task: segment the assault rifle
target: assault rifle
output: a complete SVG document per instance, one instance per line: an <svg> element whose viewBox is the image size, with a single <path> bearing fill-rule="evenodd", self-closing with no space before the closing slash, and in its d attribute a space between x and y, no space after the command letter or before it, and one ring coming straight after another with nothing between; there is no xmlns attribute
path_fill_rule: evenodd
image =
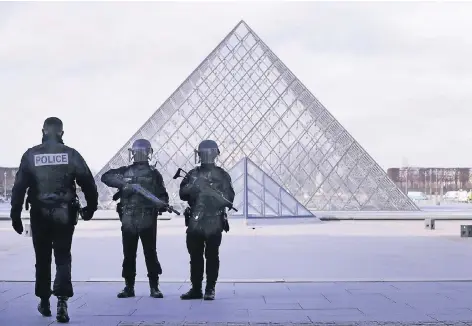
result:
<svg viewBox="0 0 472 326"><path fill-rule="evenodd" d="M161 200L149 191L140 185L136 184L129 184L123 181L122 186L128 185L127 186L129 187L135 192L141 195L155 204L155 205L164 207L169 213L175 213L176 215L180 215L180 212L176 210L170 205ZM115 194L116 195L119 193Z"/></svg>
<svg viewBox="0 0 472 326"><path fill-rule="evenodd" d="M230 206L229 207L230 210L238 211L235 207L234 209L232 202L226 198L224 196L221 192L216 189L209 184L207 184L208 188L209 188L215 193L222 199L227 202ZM182 172L186 175L188 175L188 173L184 170L180 168L179 168L173 178L174 179L181 177L185 177L181 175L181 171Z"/></svg>

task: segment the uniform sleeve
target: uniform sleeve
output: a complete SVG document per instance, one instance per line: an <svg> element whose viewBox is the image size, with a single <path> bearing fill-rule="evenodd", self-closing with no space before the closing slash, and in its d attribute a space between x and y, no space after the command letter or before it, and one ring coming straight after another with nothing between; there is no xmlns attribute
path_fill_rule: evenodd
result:
<svg viewBox="0 0 472 326"><path fill-rule="evenodd" d="M93 208L97 208L98 204L98 196L97 187L93 175L90 170L87 164L83 158L80 153L74 150L73 154L74 156L75 172L75 176L77 184L81 187L81 189L84 194L88 207Z"/></svg>
<svg viewBox="0 0 472 326"><path fill-rule="evenodd" d="M110 187L117 188L121 188L123 184L123 177L124 173L128 167L124 166L116 169L111 169L103 174L101 177L101 181L106 185Z"/></svg>
<svg viewBox="0 0 472 326"><path fill-rule="evenodd" d="M223 188L223 192L225 196L225 198L229 200L232 204L233 203L235 195L235 193L232 185L232 181L230 175L225 171L224 170L223 176L223 180L222 184Z"/></svg>
<svg viewBox="0 0 472 326"><path fill-rule="evenodd" d="M194 173L192 169L183 179L180 185L179 195L180 199L187 202L191 201L192 185L192 177Z"/></svg>
<svg viewBox="0 0 472 326"><path fill-rule="evenodd" d="M154 195L158 198L166 203L169 203L169 198L163 179L162 175L156 170L154 170L156 180L156 184L155 191Z"/></svg>
<svg viewBox="0 0 472 326"><path fill-rule="evenodd" d="M26 193L27 190L30 186L31 176L28 158L29 150L28 150L22 156L19 168L17 172L12 190L11 203L11 210L17 212L21 213Z"/></svg>

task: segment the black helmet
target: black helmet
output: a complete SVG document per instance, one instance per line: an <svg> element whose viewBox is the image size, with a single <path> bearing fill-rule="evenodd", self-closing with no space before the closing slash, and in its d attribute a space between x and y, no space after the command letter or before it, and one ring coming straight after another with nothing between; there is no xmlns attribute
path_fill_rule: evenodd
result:
<svg viewBox="0 0 472 326"><path fill-rule="evenodd" d="M151 160L153 152L152 146L150 142L148 140L144 139L136 139L129 150L129 155L130 153L129 159L130 161L139 162L146 162L150 160Z"/></svg>
<svg viewBox="0 0 472 326"><path fill-rule="evenodd" d="M199 150L195 150L195 163L210 164L214 164L217 157L220 153L218 146L216 142L212 140L204 140L199 144L198 149ZM197 162L197 154L199 158L199 162Z"/></svg>

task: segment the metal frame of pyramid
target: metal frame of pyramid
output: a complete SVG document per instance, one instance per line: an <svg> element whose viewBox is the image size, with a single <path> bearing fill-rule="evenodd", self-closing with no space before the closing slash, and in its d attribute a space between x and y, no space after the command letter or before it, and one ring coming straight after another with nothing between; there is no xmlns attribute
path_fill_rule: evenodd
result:
<svg viewBox="0 0 472 326"><path fill-rule="evenodd" d="M109 169L128 164L128 149L134 140L141 138L150 139L155 151L153 160L164 178L172 203L177 206L181 203L178 197L179 184L171 179L178 167L193 169L193 151L202 139L214 139L221 147L220 163L225 168L231 167L243 157L249 157L308 209L316 211L326 210L415 211L419 209L388 177L384 171L251 29L242 20L224 39L102 169L96 176L101 208L111 208L113 191L100 182L101 175Z"/></svg>
<svg viewBox="0 0 472 326"><path fill-rule="evenodd" d="M231 210L227 214L234 217L243 217L247 219L272 218L316 218L314 214L312 213L287 191L258 166L248 158L244 157L228 171L231 176L235 193L234 206L239 211L235 212Z"/></svg>

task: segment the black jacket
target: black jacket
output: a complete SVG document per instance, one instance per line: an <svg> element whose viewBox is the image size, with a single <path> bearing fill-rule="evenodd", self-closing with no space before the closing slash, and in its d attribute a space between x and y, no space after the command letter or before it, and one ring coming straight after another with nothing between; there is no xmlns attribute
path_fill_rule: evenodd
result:
<svg viewBox="0 0 472 326"><path fill-rule="evenodd" d="M101 181L108 186L120 189L119 194L121 210L123 215L122 220L123 224L131 223L136 226L138 221L141 228L149 226L152 221L156 219L158 212L165 212L166 208L156 208L155 204L139 194L131 191L121 190L122 183L123 181L130 184L138 184L153 194L165 203L169 203L169 197L161 174L156 169L152 167L146 162L136 162L131 165L109 170L102 175Z"/></svg>
<svg viewBox="0 0 472 326"><path fill-rule="evenodd" d="M230 203L233 203L235 195L230 176L225 170L212 164L204 165L194 168L185 176L180 185L180 189L179 193L181 200L187 201L192 210L191 218L189 219L187 232L194 233L212 234L223 231L225 207L231 207ZM230 202L221 199L221 195Z"/></svg>
<svg viewBox="0 0 472 326"><path fill-rule="evenodd" d="M43 139L42 144L30 148L23 154L18 172L17 172L12 192L11 202L12 212L21 212L27 189L29 200L32 207L39 206L52 207L66 203L69 204L76 198L76 183L80 186L83 192L89 208L96 211L98 204L98 194L96 184L93 176L87 164L79 152L72 148L67 146L59 139Z"/></svg>

